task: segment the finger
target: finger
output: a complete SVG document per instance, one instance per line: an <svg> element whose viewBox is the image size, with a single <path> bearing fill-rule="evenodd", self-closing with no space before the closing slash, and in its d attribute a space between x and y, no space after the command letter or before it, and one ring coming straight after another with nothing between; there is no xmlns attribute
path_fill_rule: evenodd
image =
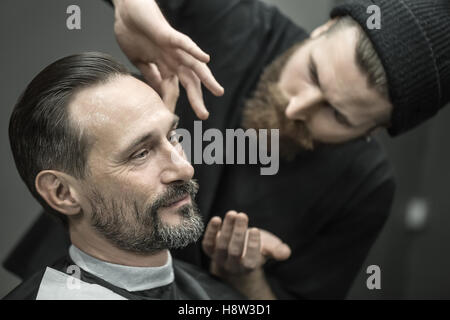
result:
<svg viewBox="0 0 450 320"><path fill-rule="evenodd" d="M162 82L162 78L158 68L154 63L136 63L137 68L138 68L144 77L149 86L151 86L161 97L162 95L162 90L161 86Z"/></svg>
<svg viewBox="0 0 450 320"><path fill-rule="evenodd" d="M283 261L288 259L291 255L291 249L287 244L283 243L281 243L275 251L275 254L273 255L273 259L280 261Z"/></svg>
<svg viewBox="0 0 450 320"><path fill-rule="evenodd" d="M202 246L205 253L211 258L213 255L216 242L216 238L221 226L222 221L220 217L213 217L209 222L206 229L202 243Z"/></svg>
<svg viewBox="0 0 450 320"><path fill-rule="evenodd" d="M227 267L231 270L235 270L239 269L244 248L245 241L248 224L248 216L243 213L238 213L235 218L233 229L230 241L228 248L228 255L226 263Z"/></svg>
<svg viewBox="0 0 450 320"><path fill-rule="evenodd" d="M246 247L245 254L242 260L242 265L248 270L253 270L260 266L262 259L260 250L261 246L261 240L260 233L259 229L255 228L251 228L248 232L248 238Z"/></svg>
<svg viewBox="0 0 450 320"><path fill-rule="evenodd" d="M209 113L206 108L204 104L201 87L200 81L193 71L186 68L182 66L180 67L179 78L181 83L185 89L191 106L195 113L198 118L202 120L206 120L209 116Z"/></svg>
<svg viewBox="0 0 450 320"><path fill-rule="evenodd" d="M157 64L159 70L162 78L165 79L172 77L175 73L176 72L172 71L166 63L162 61L158 61Z"/></svg>
<svg viewBox="0 0 450 320"><path fill-rule="evenodd" d="M178 77L174 75L169 77L163 80L156 64L152 63L138 63L137 65L142 74L143 74L146 81L160 96L163 101L167 107L171 112L174 112L179 95L179 90Z"/></svg>
<svg viewBox="0 0 450 320"><path fill-rule="evenodd" d="M286 244L279 238L273 234L265 230L260 230L261 236L261 242L262 244L261 248L261 252L264 256L275 259L280 261L288 259L291 255L291 251L290 247Z"/></svg>
<svg viewBox="0 0 450 320"><path fill-rule="evenodd" d="M220 266L224 266L227 258L228 252L228 247L231 237L235 218L237 214L235 211L229 211L225 216L220 232L216 240L216 246L214 254L214 259L216 263Z"/></svg>
<svg viewBox="0 0 450 320"><path fill-rule="evenodd" d="M181 49L191 55L195 58L207 64L210 60L210 56L202 50L197 45L191 38L184 34L180 32L176 31L176 32L172 33L170 39L170 45L174 47Z"/></svg>
<svg viewBox="0 0 450 320"><path fill-rule="evenodd" d="M269 258L272 258L278 261L282 261L286 260L290 257L291 253L291 251L290 247L286 244L282 242L276 246L273 247L269 250L265 250L261 252L263 255Z"/></svg>
<svg viewBox="0 0 450 320"><path fill-rule="evenodd" d="M163 79L161 84L162 98L163 101L166 106L171 112L175 112L176 104L178 100L179 94L179 83L178 78L177 76L173 76L167 79Z"/></svg>
<svg viewBox="0 0 450 320"><path fill-rule="evenodd" d="M209 68L205 63L199 61L192 56L182 51L178 51L178 56L182 65L189 69L191 69L210 92L217 96L220 96L224 94L224 88L217 82Z"/></svg>

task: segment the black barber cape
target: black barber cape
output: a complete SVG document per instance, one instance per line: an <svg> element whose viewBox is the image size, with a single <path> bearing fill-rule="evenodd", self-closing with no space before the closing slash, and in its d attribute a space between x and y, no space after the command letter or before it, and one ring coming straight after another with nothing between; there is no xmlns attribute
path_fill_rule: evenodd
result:
<svg viewBox="0 0 450 320"><path fill-rule="evenodd" d="M9 300L16 299L25 300L134 300L173 300L186 299L190 300L229 299L244 299L244 297L231 288L212 277L200 269L192 265L172 259L169 252L166 265L158 267L132 267L108 263L97 259L83 252L72 245L68 254L52 265L37 273L25 281L3 299Z"/></svg>
<svg viewBox="0 0 450 320"><path fill-rule="evenodd" d="M223 216L228 209L248 213L250 226L263 228L277 235L291 247L292 255L287 261L279 263L269 261L265 266L266 276L275 294L282 299L344 298L388 217L395 188L392 169L383 150L375 140L358 139L341 145L320 146L313 151L302 152L291 162L280 161L279 173L271 176L260 176L260 165L217 165L195 164L195 175L200 185L197 202L206 222L214 215ZM265 67L290 47L308 37L307 33L274 8L256 0L165 0L158 3L172 26L191 37L211 58L210 67L217 80L225 87L225 95L217 98L204 89L205 103L211 113L209 119L202 122L203 132L210 128L216 128L224 132L226 128L239 128L244 101L250 97ZM42 216L18 245L4 266L24 277L57 253L67 249L68 239L62 228ZM197 243L181 251L171 251L175 257L207 268L208 260ZM180 117L180 126L193 132L195 116L182 89L176 112Z"/></svg>

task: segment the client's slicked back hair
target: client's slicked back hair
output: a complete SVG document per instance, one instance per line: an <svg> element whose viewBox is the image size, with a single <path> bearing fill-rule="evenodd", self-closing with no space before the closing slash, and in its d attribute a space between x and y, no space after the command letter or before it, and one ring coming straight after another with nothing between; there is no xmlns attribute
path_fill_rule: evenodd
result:
<svg viewBox="0 0 450 320"><path fill-rule="evenodd" d="M108 82L112 77L119 75L129 75L129 71L122 65L106 54L95 52L88 52L65 57L49 65L36 76L29 84L18 100L11 115L9 126L9 139L16 166L21 177L35 198L39 201L46 211L56 216L67 226L66 216L52 209L38 193L35 186L35 178L40 171L48 169L61 171L78 178L84 178L87 172L86 161L90 145L89 138L83 130L70 119L68 106L77 91L100 83Z"/></svg>

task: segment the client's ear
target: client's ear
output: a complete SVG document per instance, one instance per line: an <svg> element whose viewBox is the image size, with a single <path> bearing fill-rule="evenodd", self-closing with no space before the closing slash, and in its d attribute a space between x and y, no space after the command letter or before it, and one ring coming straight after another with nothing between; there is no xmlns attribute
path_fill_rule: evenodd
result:
<svg viewBox="0 0 450 320"><path fill-rule="evenodd" d="M79 213L81 209L79 200L79 196L73 185L73 178L68 175L58 171L52 170L44 170L39 172L35 179L35 188L42 198L46 201L49 206L65 215L75 215Z"/></svg>
<svg viewBox="0 0 450 320"><path fill-rule="evenodd" d="M333 18L324 24L318 27L312 31L311 36L312 39L316 38L323 34L324 32L328 31L331 26L337 21L337 18Z"/></svg>

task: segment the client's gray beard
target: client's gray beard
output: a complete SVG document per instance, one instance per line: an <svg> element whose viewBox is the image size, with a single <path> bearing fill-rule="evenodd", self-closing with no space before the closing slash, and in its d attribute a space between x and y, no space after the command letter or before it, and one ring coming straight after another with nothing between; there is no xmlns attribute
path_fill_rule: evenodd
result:
<svg viewBox="0 0 450 320"><path fill-rule="evenodd" d="M139 210L138 202L130 196L125 195L123 199L112 199L106 200L96 189L92 190L90 201L92 209L92 225L95 229L115 246L120 249L137 253L152 253L165 249L176 249L185 247L189 244L198 240L203 233L204 225L197 206L194 201L195 196L198 190L198 185L193 179L188 182L176 183L169 186L166 192L157 198L150 206L143 210ZM172 226L165 224L158 215L158 209L166 206L174 198L188 193L191 197L191 204L187 204L179 208L178 212L181 217L181 221L178 225Z"/></svg>

